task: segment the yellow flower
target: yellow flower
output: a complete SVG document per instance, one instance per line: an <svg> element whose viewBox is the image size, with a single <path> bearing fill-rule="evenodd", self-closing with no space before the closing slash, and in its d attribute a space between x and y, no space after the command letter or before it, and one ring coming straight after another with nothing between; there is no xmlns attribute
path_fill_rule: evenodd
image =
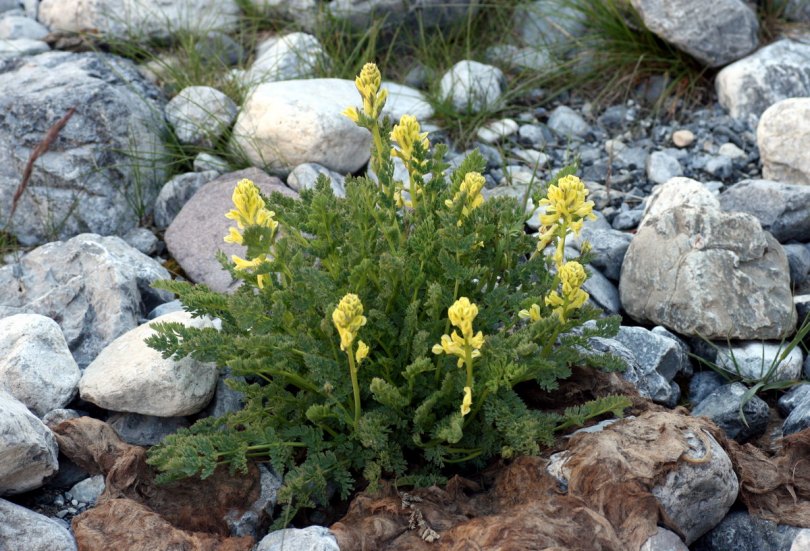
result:
<svg viewBox="0 0 810 551"><path fill-rule="evenodd" d="M554 308L554 313L558 315L563 322L566 320L569 313L581 307L587 300L589 296L587 292L581 289L582 284L586 281L587 275L582 265L575 261L565 262L559 270L559 276L562 288L562 296L556 291L551 291L545 299L545 304Z"/></svg>
<svg viewBox="0 0 810 551"><path fill-rule="evenodd" d="M386 101L388 93L386 89L380 90L381 78L380 72L376 65L372 63L365 64L360 73L355 80L355 85L363 100L363 111L366 116L374 119L378 118ZM356 123L359 121L359 112L354 108L348 108L341 113L350 118Z"/></svg>
<svg viewBox="0 0 810 551"><path fill-rule="evenodd" d="M241 245L243 244L243 237L234 226L229 228L229 233L224 239L225 242L230 243Z"/></svg>
<svg viewBox="0 0 810 551"><path fill-rule="evenodd" d="M471 391L471 387L467 386L464 389L464 395L463 400L461 406L461 415L463 416L467 415L470 411L472 403Z"/></svg>
<svg viewBox="0 0 810 551"><path fill-rule="evenodd" d="M360 115L356 107L348 107L342 111L341 114L347 117L355 123L359 122Z"/></svg>
<svg viewBox="0 0 810 551"><path fill-rule="evenodd" d="M477 306L469 301L467 297L460 297L448 310L448 316L452 325L460 329L463 335L459 335L455 330L451 335L442 335L440 344L433 345L432 352L438 354L444 353L450 355L458 356L458 366L463 367L468 351L472 360L481 356L480 348L482 348L485 340L482 332L473 335L472 323L478 312Z"/></svg>
<svg viewBox="0 0 810 551"><path fill-rule="evenodd" d="M470 172L466 174L460 186L459 190L454 196L452 200L449 199L445 201L445 205L452 209L459 201L464 200L464 205L461 212L462 218L468 217L472 211L484 203L484 199L481 193L486 181L483 175L477 172ZM461 225L462 221L460 219L457 225Z"/></svg>
<svg viewBox="0 0 810 551"><path fill-rule="evenodd" d="M344 296L332 314L332 319L334 324L338 331L341 338L341 350L345 351L349 349L355 338L359 329L366 324L367 320L363 313L363 306L358 296L350 293Z"/></svg>
<svg viewBox="0 0 810 551"><path fill-rule="evenodd" d="M274 219L275 213L266 209L266 205L261 197L258 189L253 182L247 179L242 179L237 184L232 196L232 200L236 208L225 214L226 218L236 221L239 230L244 230L246 227L256 225L269 228L275 231L279 223ZM235 228L231 227L224 241L230 243L243 244L243 235Z"/></svg>
<svg viewBox="0 0 810 551"><path fill-rule="evenodd" d="M266 260L266 255L262 254L251 260L246 260L234 255L231 258L237 270L242 271L249 271L262 265ZM269 279L269 274L257 274L257 284L260 289L264 287L265 282Z"/></svg>
<svg viewBox="0 0 810 551"><path fill-rule="evenodd" d="M361 340L359 340L357 349L355 355L355 357L358 367L362 361L368 356L369 351L369 347Z"/></svg>
<svg viewBox="0 0 810 551"><path fill-rule="evenodd" d="M427 138L428 132L420 132L421 128L416 118L411 115L406 114L401 117L399 124L395 125L389 137L398 144L399 149L391 149L391 155L400 158L405 162L407 166L412 159L414 150L414 146L418 141L425 152L431 146Z"/></svg>
<svg viewBox="0 0 810 551"><path fill-rule="evenodd" d="M527 310L522 310L518 312L518 316L522 319L529 319L534 322L534 321L538 321L541 317L540 308L538 304L534 304Z"/></svg>
<svg viewBox="0 0 810 551"><path fill-rule="evenodd" d="M569 175L560 179L557 184L550 186L546 198L540 200L540 205L547 205L545 214L541 216L540 221L543 226L552 226L559 224L571 228L577 235L582 227L582 222L585 218L592 219L596 218L592 211L594 202L585 200L589 192L585 187L583 182L577 176Z"/></svg>

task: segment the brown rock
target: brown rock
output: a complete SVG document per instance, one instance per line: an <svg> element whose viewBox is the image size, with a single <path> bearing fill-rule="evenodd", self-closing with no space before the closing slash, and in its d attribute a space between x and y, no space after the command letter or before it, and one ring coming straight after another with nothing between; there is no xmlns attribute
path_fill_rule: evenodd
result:
<svg viewBox="0 0 810 551"><path fill-rule="evenodd" d="M675 146L679 148L684 148L690 146L694 142L695 138L694 134L689 130L685 129L675 131L672 135L672 141Z"/></svg>
<svg viewBox="0 0 810 551"><path fill-rule="evenodd" d="M71 523L79 551L97 551L104 550L127 551L173 551L182 549L184 551L249 551L254 543L251 537L230 538L206 533L180 530L174 527L160 515L152 511L144 505L130 499L120 498L109 500L75 517Z"/></svg>
<svg viewBox="0 0 810 551"><path fill-rule="evenodd" d="M244 178L250 179L258 186L262 193L268 196L275 191L291 197L297 197L296 193L285 186L281 180L270 176L255 167L223 175L200 188L181 210L166 231L165 240L169 251L192 281L202 283L219 292L231 291L237 288L236 284L215 258L215 254L218 250L223 252L229 257L234 254L244 256L246 247L224 242L224 237L233 224L232 220L225 218L225 214L233 207L231 198L237 182Z"/></svg>
<svg viewBox="0 0 810 551"><path fill-rule="evenodd" d="M159 514L165 521L182 530L215 534L223 536L229 533L228 518L238 518L251 507L260 495L260 480L256 467L250 464L248 473L230 475L226 469L220 469L204 480L194 477L163 485L156 484L154 471L146 462L146 449L124 443L108 424L87 416L61 422L53 430L62 453L90 474L105 474L105 490L98 500L99 506L111 500L126 498L145 505L152 513ZM95 549L114 549L113 545Z"/></svg>

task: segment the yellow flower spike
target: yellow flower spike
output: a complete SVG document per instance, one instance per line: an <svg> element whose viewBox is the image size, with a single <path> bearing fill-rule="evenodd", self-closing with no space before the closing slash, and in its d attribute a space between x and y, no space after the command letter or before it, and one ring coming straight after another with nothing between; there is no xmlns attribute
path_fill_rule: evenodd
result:
<svg viewBox="0 0 810 551"><path fill-rule="evenodd" d="M232 243L240 245L244 244L243 243L243 237L235 227L230 227L228 235L224 237L224 242L228 243Z"/></svg>
<svg viewBox="0 0 810 551"><path fill-rule="evenodd" d="M452 324L461 330L465 338L472 338L472 323L478 313L478 309L476 305L472 303L465 297L460 297L448 310L448 316Z"/></svg>
<svg viewBox="0 0 810 551"><path fill-rule="evenodd" d="M370 96L376 94L381 84L381 74L375 63L366 63L363 67L359 75L356 77L355 82L357 89L362 96Z"/></svg>
<svg viewBox="0 0 810 551"><path fill-rule="evenodd" d="M391 155L402 159L406 164L411 161L413 154L414 146L418 141L426 152L429 148L430 144L427 138L428 132L420 132L421 128L416 118L411 115L406 114L401 117L399 124L395 125L390 134L390 138L397 143L399 149L391 149Z"/></svg>
<svg viewBox="0 0 810 551"><path fill-rule="evenodd" d="M363 306L358 296L350 293L344 296L332 314L332 319L334 324L338 331L341 338L341 350L345 351L349 349L354 340L359 329L366 324L367 320L363 313Z"/></svg>
<svg viewBox="0 0 810 551"><path fill-rule="evenodd" d="M461 415L464 416L470 412L472 403L471 387L467 386L464 389L464 395L463 400L461 406Z"/></svg>
<svg viewBox="0 0 810 551"><path fill-rule="evenodd" d="M359 340L357 348L355 355L355 357L358 367L364 359L368 356L369 352L369 347L361 340Z"/></svg>
<svg viewBox="0 0 810 551"><path fill-rule="evenodd" d="M231 258L237 270L242 271L248 271L258 267L266 261L266 255L263 254L251 260L246 260L234 255ZM257 274L257 284L260 289L263 288L269 277L269 274Z"/></svg>
<svg viewBox="0 0 810 551"><path fill-rule="evenodd" d="M585 200L589 192L582 181L577 176L569 175L560 179L557 184L549 187L546 198L540 200L540 205L547 205L546 213L540 217L540 221L543 226L552 226L558 223L570 227L577 233L581 227L581 223L571 227L572 223L580 222L584 219L595 219L593 212L594 202Z"/></svg>
<svg viewBox="0 0 810 551"><path fill-rule="evenodd" d="M233 203L236 208L228 212L225 216L230 219L236 221L239 229L243 229L248 226L254 224L260 210L265 209L265 203L261 198L258 189L253 182L247 179L242 179L237 184L232 196Z"/></svg>
<svg viewBox="0 0 810 551"><path fill-rule="evenodd" d="M584 268L579 262L574 261L570 261L561 266L558 274L560 279L562 290L562 295L555 291L551 291L545 299L545 304L554 308L554 313L558 315L563 323L567 318L569 313L583 306L590 294L580 288L587 278Z"/></svg>
<svg viewBox="0 0 810 551"><path fill-rule="evenodd" d="M587 278L587 275L582 265L579 262L571 261L564 264L559 270L559 274L562 285L563 295L570 298L575 292L576 290L580 288Z"/></svg>
<svg viewBox="0 0 810 551"><path fill-rule="evenodd" d="M482 205L484 201L481 191L484 187L486 181L483 175L477 172L470 172L466 174L460 186L459 190L454 196L452 200L446 200L445 205L451 209L460 201L464 198L464 203L461 214L462 218L468 217L472 211ZM463 224L460 219L458 225Z"/></svg>
<svg viewBox="0 0 810 551"><path fill-rule="evenodd" d="M347 117L351 120L356 124L359 122L360 115L356 107L348 107L341 112L341 114Z"/></svg>
<svg viewBox="0 0 810 551"><path fill-rule="evenodd" d="M540 308L538 304L534 304L527 310L522 310L518 312L519 318L524 319L529 319L534 322L534 321L538 321L541 317Z"/></svg>

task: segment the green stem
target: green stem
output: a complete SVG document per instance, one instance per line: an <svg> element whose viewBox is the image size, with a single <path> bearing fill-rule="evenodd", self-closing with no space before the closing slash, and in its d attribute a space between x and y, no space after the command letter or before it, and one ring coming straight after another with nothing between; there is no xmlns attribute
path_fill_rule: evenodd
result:
<svg viewBox="0 0 810 551"><path fill-rule="evenodd" d="M352 382L354 403L354 428L357 429L360 415L360 391L358 382L357 371L352 351L352 347L350 344L347 354L349 361L351 381Z"/></svg>
<svg viewBox="0 0 810 551"><path fill-rule="evenodd" d="M478 450L463 457L455 459L444 459L444 463L461 463L475 458L483 453L483 450Z"/></svg>

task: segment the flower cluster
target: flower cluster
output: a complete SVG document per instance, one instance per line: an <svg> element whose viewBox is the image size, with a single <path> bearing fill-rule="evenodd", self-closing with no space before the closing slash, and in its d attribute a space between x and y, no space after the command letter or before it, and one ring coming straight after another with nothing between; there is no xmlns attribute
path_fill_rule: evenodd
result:
<svg viewBox="0 0 810 551"><path fill-rule="evenodd" d="M399 202L411 206L418 200L418 196L422 191L417 180L421 180L421 176L427 163L425 156L431 145L427 138L428 132L421 132L421 128L416 118L411 115L405 114L400 118L400 122L393 127L390 137L397 144L398 148L391 148L391 156L401 158L409 174L410 184L409 189L412 200L409 204L401 200L401 191L398 191Z"/></svg>
<svg viewBox="0 0 810 551"><path fill-rule="evenodd" d="M458 367L466 366L467 374L466 385L464 389L464 396L461 408L462 415L469 413L472 402L472 369L473 359L480 357L484 341L484 336L482 332L474 334L472 323L478 313L478 308L465 297L460 297L448 310L448 316L452 325L461 330L461 336L454 330L451 335L442 335L440 344L433 345L432 352L436 354L442 354L458 356Z"/></svg>
<svg viewBox="0 0 810 551"><path fill-rule="evenodd" d="M370 119L377 119L380 115L385 104L388 93L386 89L380 90L381 80L381 74L375 63L366 63L355 80L356 87L361 96L363 103L363 114ZM346 116L356 123L360 122L360 114L356 107L349 107L341 113Z"/></svg>
<svg viewBox="0 0 810 551"><path fill-rule="evenodd" d="M278 227L278 221L274 220L275 213L267 209L258 189L250 179L242 179L237 184L232 196L232 201L235 207L226 214L226 218L236 221L237 227L230 227L228 235L224 237L224 242L244 245L243 231L247 228L256 226L269 231L269 241L272 242ZM237 270L246 272L259 267L267 260L266 254L261 254L252 259L244 259L236 255L232 255L232 260L236 266ZM269 276L266 274L257 274L257 285L262 289Z"/></svg>
<svg viewBox="0 0 810 551"><path fill-rule="evenodd" d="M572 231L575 235L579 235L585 219L595 219L593 212L594 202L585 200L589 192L578 177L570 175L561 178L557 184L549 187L547 197L540 201L540 206L546 206L546 213L539 218L542 225L537 250L542 251L556 236L558 239L554 259L559 269L563 262L565 239L568 231Z"/></svg>
<svg viewBox="0 0 810 551"><path fill-rule="evenodd" d="M360 328L366 324L367 319L363 314L363 306L358 296L350 293L344 296L332 314L332 319L334 324L337 329L341 339L341 350L345 351L349 350Z"/></svg>
<svg viewBox="0 0 810 551"><path fill-rule="evenodd" d="M588 293L580 288L588 277L583 267L579 262L573 261L568 261L559 270L559 278L561 282L562 294L553 289L545 299L546 305L552 307L555 314L559 317L562 322L565 322L569 313L581 307L589 297Z"/></svg>
<svg viewBox="0 0 810 551"><path fill-rule="evenodd" d="M479 172L468 172L452 200L448 199L445 201L445 205L450 208L454 208L461 203L461 218L468 218L471 212L475 209L482 205L484 201L481 191L484 187L485 183L485 179ZM463 224L460 218L458 225Z"/></svg>

